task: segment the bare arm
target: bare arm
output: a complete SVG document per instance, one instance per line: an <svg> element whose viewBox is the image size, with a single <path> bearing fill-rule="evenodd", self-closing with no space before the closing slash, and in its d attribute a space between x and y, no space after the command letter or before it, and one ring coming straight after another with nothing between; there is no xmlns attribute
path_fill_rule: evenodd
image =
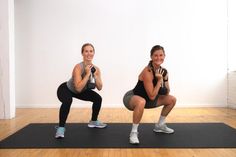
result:
<svg viewBox="0 0 236 157"><path fill-rule="evenodd" d="M101 72L99 68L98 67L94 67L96 68L96 70L94 74L95 78L96 82L95 80L96 88L99 90L101 90L103 85L101 77Z"/></svg>
<svg viewBox="0 0 236 157"><path fill-rule="evenodd" d="M144 81L144 87L150 100L154 100L157 95L161 85L162 81L162 76L161 74L157 74L156 77L158 77L158 81L156 85L154 87L152 81L153 80L153 76L152 71L151 71L146 67L142 73L143 83Z"/></svg>
<svg viewBox="0 0 236 157"><path fill-rule="evenodd" d="M168 81L164 81L165 86L167 89L167 96L170 92L170 88L169 83L168 79L169 81L168 77L168 73L164 78L164 80L166 80Z"/></svg>
<svg viewBox="0 0 236 157"><path fill-rule="evenodd" d="M81 92L87 83L87 81L89 80L90 72L91 74L90 70L91 68L89 66L85 67L86 74L83 79L81 76L82 70L79 64L77 64L74 69L73 72L73 76L72 76L74 80L74 84L75 88L78 92Z"/></svg>

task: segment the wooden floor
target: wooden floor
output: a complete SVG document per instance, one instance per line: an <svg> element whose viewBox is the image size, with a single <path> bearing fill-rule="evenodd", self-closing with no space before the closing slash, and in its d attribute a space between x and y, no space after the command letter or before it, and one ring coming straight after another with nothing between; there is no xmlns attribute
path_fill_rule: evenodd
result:
<svg viewBox="0 0 236 157"><path fill-rule="evenodd" d="M0 157L52 157L56 156L63 157L123 157L193 157L236 157L236 149L161 149L157 148L155 149L0 149ZM236 128L236 110L225 108L175 108L170 114L167 119L167 122L224 122L232 127ZM44 123L51 122L53 123L58 122L58 109L16 109L16 118L9 120L0 120L0 141L30 123ZM99 120L109 123L112 122L132 122L132 112L128 111L123 108L117 108L113 109L103 108L100 113ZM91 109L87 108L80 109L76 108L77 109L71 109L71 111L67 122L88 122L90 118L91 113ZM145 110L142 120L142 122L156 122L159 116L161 108L156 108L158 109Z"/></svg>

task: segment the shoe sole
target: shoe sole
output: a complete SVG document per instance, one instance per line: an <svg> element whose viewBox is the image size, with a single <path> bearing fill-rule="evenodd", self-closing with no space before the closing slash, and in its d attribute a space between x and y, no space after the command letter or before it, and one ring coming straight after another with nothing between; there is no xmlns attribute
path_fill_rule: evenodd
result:
<svg viewBox="0 0 236 157"><path fill-rule="evenodd" d="M60 139L64 138L64 136L55 136L56 139Z"/></svg>
<svg viewBox="0 0 236 157"><path fill-rule="evenodd" d="M92 125L88 125L89 128L104 128L108 126L98 126Z"/></svg>
<svg viewBox="0 0 236 157"><path fill-rule="evenodd" d="M174 132L175 131L171 132L166 132L162 130L157 130L153 129L154 132L159 133L160 133L173 134Z"/></svg>
<svg viewBox="0 0 236 157"><path fill-rule="evenodd" d="M130 144L135 145L139 145L139 142L133 142L129 141Z"/></svg>

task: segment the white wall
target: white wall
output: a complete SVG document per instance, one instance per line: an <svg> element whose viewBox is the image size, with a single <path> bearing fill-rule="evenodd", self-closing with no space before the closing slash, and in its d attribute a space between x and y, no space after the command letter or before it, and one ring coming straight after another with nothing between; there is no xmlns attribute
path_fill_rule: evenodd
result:
<svg viewBox="0 0 236 157"><path fill-rule="evenodd" d="M223 0L130 0L101 0L97 1L93 0L15 0L16 52L16 99L17 107L59 107L60 104L56 96L56 90L59 84L69 79L74 65L82 60L80 49L83 43L90 42L94 44L96 50L95 63L101 68L103 77L104 87L100 93L103 97L103 107L122 107L122 98L125 92L135 86L139 73L149 60L149 52L152 46L156 44L164 45L166 52L166 60L164 65L169 71L170 77L171 93L177 97L178 101L177 106L184 106L188 107L197 106L226 106L227 80L226 81L227 69L227 1ZM89 104L75 99L74 106L85 106Z"/></svg>
<svg viewBox="0 0 236 157"><path fill-rule="evenodd" d="M229 108L231 108L236 109L236 71L232 71L234 72L229 72L228 77L228 86L229 84L228 89L228 96L227 101Z"/></svg>
<svg viewBox="0 0 236 157"><path fill-rule="evenodd" d="M234 0L228 0L228 39L228 96L227 100L228 106L231 108L235 108L236 110L236 64L235 60L236 56L236 47L235 43L236 39L236 9L235 11L236 5L236 1Z"/></svg>
<svg viewBox="0 0 236 157"><path fill-rule="evenodd" d="M15 75L14 44L14 0L0 0L0 119L6 119L13 118L15 115Z"/></svg>
<svg viewBox="0 0 236 157"><path fill-rule="evenodd" d="M229 22L228 29L228 68L229 72L234 71L236 71L236 64L235 60L236 56L236 47L235 43L236 39L236 8L236 1L234 0L228 0L228 24Z"/></svg>

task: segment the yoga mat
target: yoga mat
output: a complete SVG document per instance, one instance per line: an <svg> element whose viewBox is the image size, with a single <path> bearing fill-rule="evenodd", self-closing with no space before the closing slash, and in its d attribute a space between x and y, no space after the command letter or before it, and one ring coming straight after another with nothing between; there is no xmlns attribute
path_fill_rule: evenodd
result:
<svg viewBox="0 0 236 157"><path fill-rule="evenodd" d="M172 128L176 131L172 134L157 133L153 132L154 124L152 123L141 123L139 126L139 135L140 145L133 145L129 144L129 135L132 124L128 123L109 123L107 128L102 129L92 128L88 128L86 123L70 123L66 124L65 138L61 139L55 139L54 136L56 131L55 126L58 124L48 123L32 123L23 128L12 135L4 139L0 143L0 149L13 148L236 148L236 129L233 128L223 123L168 123L168 127Z"/></svg>

